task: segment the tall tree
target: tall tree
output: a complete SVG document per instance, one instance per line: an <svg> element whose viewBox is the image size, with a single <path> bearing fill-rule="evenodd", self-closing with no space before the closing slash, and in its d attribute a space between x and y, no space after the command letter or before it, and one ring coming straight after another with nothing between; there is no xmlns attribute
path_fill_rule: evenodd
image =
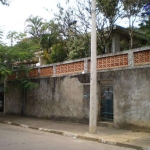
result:
<svg viewBox="0 0 150 150"><path fill-rule="evenodd" d="M41 43L41 48L46 50L48 52L52 46L53 44L57 44L62 41L62 37L61 37L58 24L54 23L53 19L52 21L51 19L50 21L45 23L44 26L45 26L45 30L46 32L41 36L41 40L40 45Z"/></svg>
<svg viewBox="0 0 150 150"><path fill-rule="evenodd" d="M112 42L113 30L114 26L116 25L116 21L122 16L121 5L119 0L97 0L98 13L97 18L97 29L98 35L97 33L98 41L97 43L99 52L98 54L103 53L109 53L111 52L111 48L110 46Z"/></svg>
<svg viewBox="0 0 150 150"><path fill-rule="evenodd" d="M19 33L15 31L9 31L7 35L7 39L10 39L11 46L12 46L17 43L17 42L22 40L22 39L26 37L26 34L24 33L19 32L21 33Z"/></svg>
<svg viewBox="0 0 150 150"><path fill-rule="evenodd" d="M82 37L83 40L89 38L84 38L81 35L89 36L89 34L91 31L91 4L92 0L87 0L79 1L81 0L76 0L73 6L71 5L71 1L68 2L68 6L67 9L65 9L59 5L58 4L59 12L55 17L61 26L65 37L68 39L72 37L66 35L71 35L67 33L75 33L73 32L72 32L74 27L75 27L76 33L79 36L77 37ZM119 0L100 0L102 1L97 0L97 7L96 11L97 17L97 30L98 34L97 43L98 46L97 51L98 54L110 52L111 51L106 50L109 46L112 41L111 40L112 36L113 28L117 20L120 16L121 15L120 10L121 8ZM73 25L69 26L75 19L77 22L75 26ZM86 55L82 57L86 57L88 55ZM73 39L70 40L73 41Z"/></svg>
<svg viewBox="0 0 150 150"><path fill-rule="evenodd" d="M121 0L121 1L123 8L124 15L123 18L127 18L128 20L128 24L129 24L128 28L130 39L130 41L129 48L132 49L134 44L133 38L134 34L133 35L135 27L135 22L136 22L140 13L141 16L140 12L141 14L141 9L143 5L143 1L141 0Z"/></svg>
<svg viewBox="0 0 150 150"><path fill-rule="evenodd" d="M45 30L44 21L43 23L43 18L36 16L37 17L31 16L26 20L26 24L25 31L31 35L33 37L37 38L41 37L42 33L43 34Z"/></svg>
<svg viewBox="0 0 150 150"><path fill-rule="evenodd" d="M61 43L62 43L62 37L60 33L60 26L59 28L58 23L56 23L52 20L51 20L48 22L44 20L44 19L37 16L36 17L32 16L31 16L26 20L26 24L25 31L31 35L32 36L32 40L36 41L38 45L40 45L39 51L40 50L42 50L44 55L44 58L48 61L46 62L51 63L50 59L51 47L56 44Z"/></svg>
<svg viewBox="0 0 150 150"><path fill-rule="evenodd" d="M58 23L60 32L61 33L63 38L66 43L67 52L68 56L68 59L74 59L86 57L90 56L90 52L89 54L90 48L90 41L89 34L88 34L90 30L89 30L91 27L90 22L88 17L92 17L91 16L87 11L82 9L83 6L81 5L85 3L85 4L89 5L90 0L84 0L83 3L80 3L78 4L79 1L75 1L74 4L74 6L67 3L68 4L65 9L64 7L63 7L59 4L57 5L59 10L59 12L57 13L55 13L55 22ZM81 4L80 6L78 5Z"/></svg>

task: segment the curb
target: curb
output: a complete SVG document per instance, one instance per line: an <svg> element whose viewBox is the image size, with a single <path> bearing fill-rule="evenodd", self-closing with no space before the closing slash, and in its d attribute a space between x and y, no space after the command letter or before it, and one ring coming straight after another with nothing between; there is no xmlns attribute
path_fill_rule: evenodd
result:
<svg viewBox="0 0 150 150"><path fill-rule="evenodd" d="M18 126L31 129L42 131L51 133L64 136L76 138L90 141L94 141L100 143L111 145L119 146L121 147L130 148L138 150L150 150L149 148L144 148L140 146L131 145L123 143L117 142L108 141L103 139L96 138L87 136L81 134L77 134L70 132L63 131L51 129L42 128L34 127L22 124L20 124L8 121L1 121L0 119L0 123L11 125Z"/></svg>
<svg viewBox="0 0 150 150"><path fill-rule="evenodd" d="M135 149L138 150L149 150L140 146L131 145L123 143L117 142L108 141L103 139L94 138L82 135L79 135L78 138L86 140L93 141L105 144L118 146L122 147Z"/></svg>

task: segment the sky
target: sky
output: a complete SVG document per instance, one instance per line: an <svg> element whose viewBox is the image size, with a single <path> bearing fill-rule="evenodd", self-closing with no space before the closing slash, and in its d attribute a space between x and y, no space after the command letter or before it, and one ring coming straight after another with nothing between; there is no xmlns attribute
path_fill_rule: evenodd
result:
<svg viewBox="0 0 150 150"><path fill-rule="evenodd" d="M66 0L8 0L11 1L10 6L4 6L0 4L0 29L1 29L6 32L11 31L17 31L24 32L25 22L26 19L29 18L30 15L42 17L43 18L49 20L53 18L53 14L47 11L46 10L46 9L50 10L57 11L57 7L56 6L59 1L64 7L65 5Z"/></svg>
<svg viewBox="0 0 150 150"><path fill-rule="evenodd" d="M1 28L4 32L4 34L6 34L10 31L24 32L25 25L25 21L30 15L37 16L41 17L47 20L49 20L53 18L53 14L46 10L46 9L55 11L57 9L56 4L57 6L57 2L61 2L64 5L66 1L67 0L11 0L10 5L11 6L5 6L0 4L0 30Z"/></svg>
<svg viewBox="0 0 150 150"><path fill-rule="evenodd" d="M50 12L45 9L52 10L54 12L58 10L56 6L59 1L64 7L66 6L65 4L66 0L8 0L11 1L9 6L5 6L0 3L0 29L4 32L4 36L3 40L7 42L6 37L7 33L10 31L24 32L25 24L26 19L30 17L31 15L40 17L47 20L48 21L52 19L53 17L53 13ZM126 23L121 20L117 23L120 25L122 25L126 26ZM7 44L9 44L8 42Z"/></svg>

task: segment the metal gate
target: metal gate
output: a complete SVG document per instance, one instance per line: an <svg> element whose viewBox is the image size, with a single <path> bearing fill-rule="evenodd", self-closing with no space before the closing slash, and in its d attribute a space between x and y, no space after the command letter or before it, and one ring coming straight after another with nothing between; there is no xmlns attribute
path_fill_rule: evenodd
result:
<svg viewBox="0 0 150 150"><path fill-rule="evenodd" d="M2 84L0 84L0 112L3 112L4 110L4 85Z"/></svg>
<svg viewBox="0 0 150 150"><path fill-rule="evenodd" d="M100 117L102 121L113 121L113 85L106 82L105 84L101 84L101 96L100 107L101 105L100 110Z"/></svg>

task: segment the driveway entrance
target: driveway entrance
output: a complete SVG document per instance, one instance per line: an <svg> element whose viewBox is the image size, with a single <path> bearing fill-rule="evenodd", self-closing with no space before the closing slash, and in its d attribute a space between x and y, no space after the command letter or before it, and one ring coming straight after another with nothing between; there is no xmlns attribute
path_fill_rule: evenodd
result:
<svg viewBox="0 0 150 150"><path fill-rule="evenodd" d="M4 85L2 84L0 84L0 112L3 112L4 110Z"/></svg>
<svg viewBox="0 0 150 150"><path fill-rule="evenodd" d="M102 81L100 84L100 90L101 92L100 97L101 95L100 99L99 104L100 102L100 120L103 121L113 121L113 113L114 115L113 108L113 86L112 81Z"/></svg>

